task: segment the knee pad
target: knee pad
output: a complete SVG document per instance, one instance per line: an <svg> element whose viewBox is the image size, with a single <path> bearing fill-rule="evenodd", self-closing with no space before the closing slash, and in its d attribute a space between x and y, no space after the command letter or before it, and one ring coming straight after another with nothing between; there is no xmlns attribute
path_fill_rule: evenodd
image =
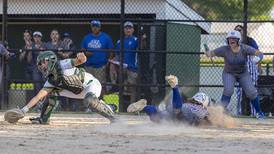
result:
<svg viewBox="0 0 274 154"><path fill-rule="evenodd" d="M224 89L223 91L223 95L228 96L232 96L234 91L234 89Z"/></svg>

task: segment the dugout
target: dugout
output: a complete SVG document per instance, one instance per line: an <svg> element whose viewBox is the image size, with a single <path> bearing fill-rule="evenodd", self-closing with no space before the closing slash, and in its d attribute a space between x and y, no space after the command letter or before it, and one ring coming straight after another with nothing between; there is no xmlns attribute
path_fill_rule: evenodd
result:
<svg viewBox="0 0 274 154"><path fill-rule="evenodd" d="M165 83L164 78L165 74L176 74L181 82L193 85L199 85L200 59L200 55L179 54L187 52L200 52L201 33L205 34L209 32L210 28L210 24L206 23L192 22L192 20L205 20L180 0L152 0L148 2L144 0L125 0L125 11L127 19L132 19L135 25L135 34L140 39L145 34L146 38L142 45L142 49L148 52L140 54L140 71L139 69L140 78L139 83L157 85ZM57 0L53 2L40 0L23 2L19 0L8 1L8 15L7 38L9 43L9 47L13 49L21 49L24 43L22 36L22 32L26 29L41 31L44 35L43 40L48 42L51 29L58 29L60 33L66 32L70 32L73 39L77 47L80 47L80 43L82 39L90 30L88 21L95 18L102 20L102 30L108 33L112 37L114 44L119 38L120 3L110 0L104 1L96 0L92 1L86 0L81 0L77 1L73 0ZM157 102L163 98L165 91L164 87L151 86L149 87L142 87L139 89L140 93L140 97L152 98L152 102ZM24 75L23 69L25 65L14 61L10 61L11 73L11 79L21 79ZM199 88L189 88L186 94L190 96L197 92ZM170 54L154 52L152 51L163 51L174 52L177 54Z"/></svg>

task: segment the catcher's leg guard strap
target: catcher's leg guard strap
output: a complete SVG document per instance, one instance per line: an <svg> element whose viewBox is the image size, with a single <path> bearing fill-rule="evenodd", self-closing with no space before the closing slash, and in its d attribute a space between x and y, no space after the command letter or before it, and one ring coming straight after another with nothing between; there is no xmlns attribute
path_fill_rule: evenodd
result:
<svg viewBox="0 0 274 154"><path fill-rule="evenodd" d="M91 93L87 93L84 100L84 104L88 107L94 110L99 114L107 118L112 121L113 119L114 121L113 113L112 109L106 104L102 101L99 100L95 95L96 94Z"/></svg>

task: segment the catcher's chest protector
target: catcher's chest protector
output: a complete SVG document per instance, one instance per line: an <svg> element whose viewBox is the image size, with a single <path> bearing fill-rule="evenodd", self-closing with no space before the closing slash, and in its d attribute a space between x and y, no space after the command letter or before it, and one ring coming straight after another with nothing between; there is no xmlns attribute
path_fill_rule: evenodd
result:
<svg viewBox="0 0 274 154"><path fill-rule="evenodd" d="M50 75L48 78L49 83L61 89L65 89L74 93L75 94L79 94L83 91L84 87L83 88L84 76L84 71L77 68L74 75L68 75L70 76L64 75L59 63L58 62L55 69L55 73Z"/></svg>

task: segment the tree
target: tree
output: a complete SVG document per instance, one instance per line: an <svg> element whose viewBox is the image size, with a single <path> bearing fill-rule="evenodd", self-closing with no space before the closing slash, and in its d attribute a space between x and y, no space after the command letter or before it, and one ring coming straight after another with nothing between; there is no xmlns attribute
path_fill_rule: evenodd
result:
<svg viewBox="0 0 274 154"><path fill-rule="evenodd" d="M181 0L185 3L192 8L202 16L207 19L212 20L242 20L243 18L243 12L244 0ZM274 4L274 0L248 0L248 19L251 20L266 20L271 18L270 15L271 9L273 9Z"/></svg>

